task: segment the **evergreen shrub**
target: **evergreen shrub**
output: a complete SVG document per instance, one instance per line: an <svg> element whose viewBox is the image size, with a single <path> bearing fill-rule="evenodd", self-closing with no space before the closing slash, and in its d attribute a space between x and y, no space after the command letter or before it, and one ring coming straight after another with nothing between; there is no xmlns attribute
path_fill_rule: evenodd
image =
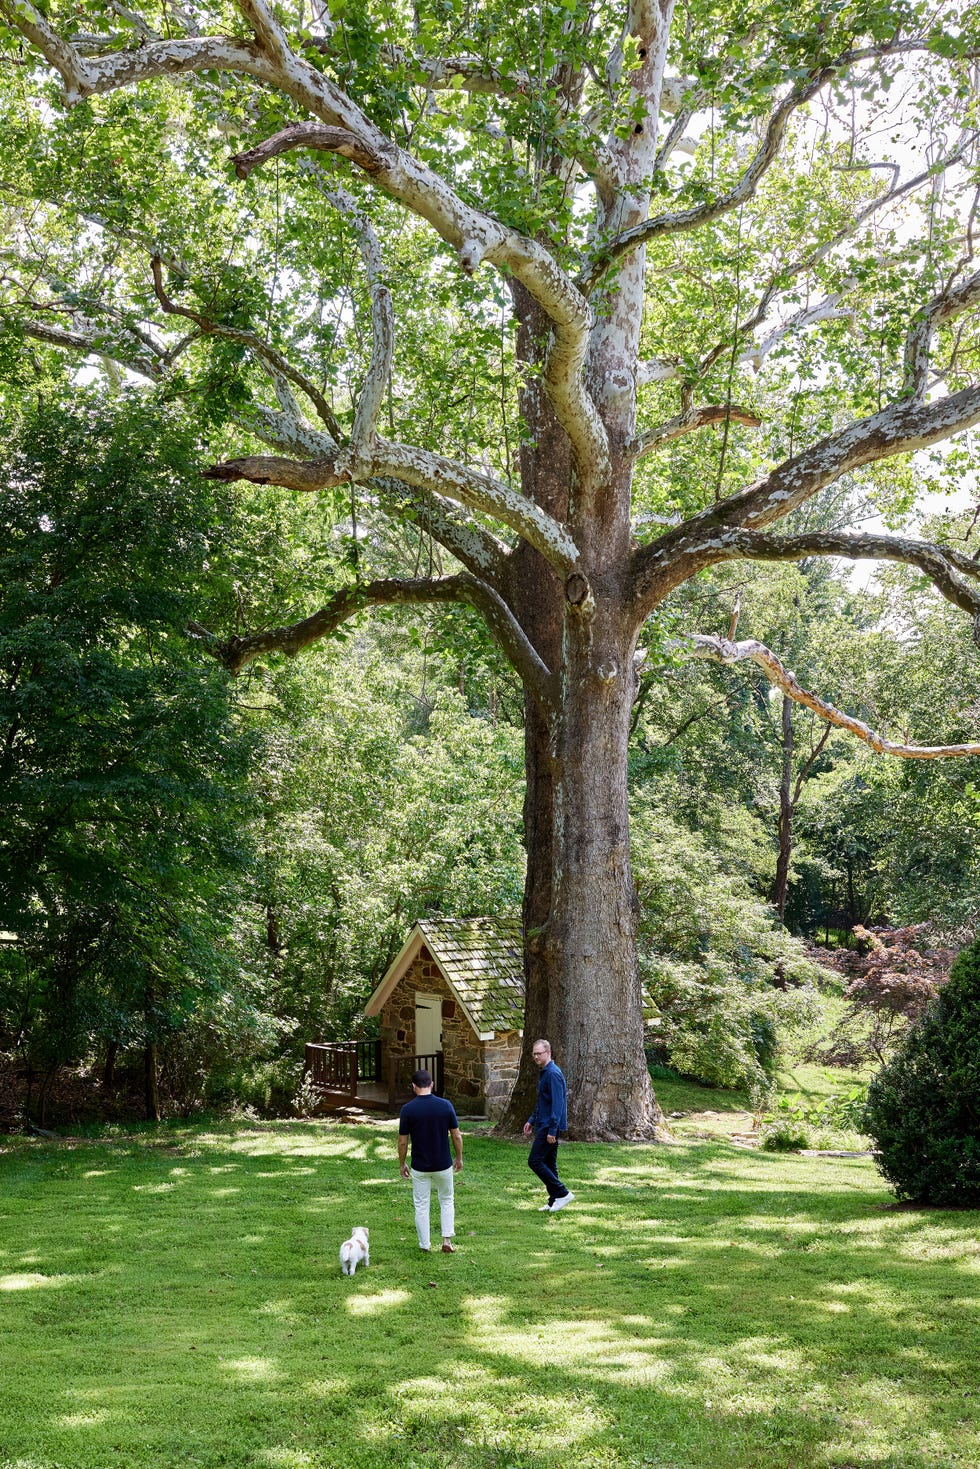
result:
<svg viewBox="0 0 980 1469"><path fill-rule="evenodd" d="M980 1205L980 939L961 951L952 967L949 978L923 1016L907 1030L894 1056L885 1064L870 1085L864 1127L875 1141L877 1165L900 1198L945 1206Z"/></svg>

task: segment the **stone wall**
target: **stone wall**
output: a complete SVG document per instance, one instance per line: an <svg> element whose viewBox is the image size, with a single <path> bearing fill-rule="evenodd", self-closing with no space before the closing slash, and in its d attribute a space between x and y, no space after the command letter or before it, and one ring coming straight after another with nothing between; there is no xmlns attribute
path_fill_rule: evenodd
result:
<svg viewBox="0 0 980 1469"><path fill-rule="evenodd" d="M399 1102L411 1096L410 1076L416 1051L415 996L417 991L441 996L443 1003L442 1029L444 1068L444 1093L461 1114L499 1115L506 1104L516 1076L520 1042L516 1032L501 1033L492 1042L481 1042L452 994L425 945L384 1004L379 1018L384 1064L394 1064L396 1083L395 1099Z"/></svg>
<svg viewBox="0 0 980 1469"><path fill-rule="evenodd" d="M502 1115L509 1101L518 1073L521 1048L521 1037L518 1031L497 1032L493 1041L485 1043L484 1050L485 1077L484 1092L484 1106L487 1116L494 1119Z"/></svg>

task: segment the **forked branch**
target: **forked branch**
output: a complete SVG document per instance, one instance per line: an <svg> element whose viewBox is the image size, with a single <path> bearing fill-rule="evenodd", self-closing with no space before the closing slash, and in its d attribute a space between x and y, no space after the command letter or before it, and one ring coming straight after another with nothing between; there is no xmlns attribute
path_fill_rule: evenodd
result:
<svg viewBox="0 0 980 1469"><path fill-rule="evenodd" d="M316 385L295 369L283 355L252 331L227 326L202 313L178 304L170 298L164 287L161 258L155 254L151 261L154 291L165 313L180 316L193 321L204 335L216 336L235 341L247 346L272 369L299 387L314 405L321 419L334 439L339 440L342 436L342 431L330 406Z"/></svg>
<svg viewBox="0 0 980 1469"><path fill-rule="evenodd" d="M464 572L455 576L417 579L387 578L338 590L321 610L292 624L221 641L200 624L188 623L188 631L207 645L211 654L233 675L260 657L276 653L292 658L311 646L330 637L344 622L370 608L385 606L420 606L441 603L463 603L480 612L491 632L547 718L553 712L555 696L554 676L539 656L502 598L478 578Z"/></svg>

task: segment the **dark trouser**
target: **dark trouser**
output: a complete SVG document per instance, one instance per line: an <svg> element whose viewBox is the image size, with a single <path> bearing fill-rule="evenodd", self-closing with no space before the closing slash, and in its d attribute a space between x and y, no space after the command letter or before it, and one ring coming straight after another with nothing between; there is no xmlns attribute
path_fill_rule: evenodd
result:
<svg viewBox="0 0 980 1469"><path fill-rule="evenodd" d="M558 1142L549 1143L547 1129L539 1129L535 1133L528 1159L528 1166L542 1181L547 1189L549 1204L556 1198L565 1196L569 1191L559 1178L556 1169Z"/></svg>

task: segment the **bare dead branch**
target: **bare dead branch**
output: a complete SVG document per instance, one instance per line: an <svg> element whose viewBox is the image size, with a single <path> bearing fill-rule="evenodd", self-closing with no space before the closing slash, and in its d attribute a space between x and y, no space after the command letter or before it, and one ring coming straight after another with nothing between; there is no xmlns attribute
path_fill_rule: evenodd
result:
<svg viewBox="0 0 980 1469"><path fill-rule="evenodd" d="M210 466L201 472L201 478L229 483L243 480L260 485L272 484L305 493L313 493L350 481L350 473L343 450L339 450L331 456L305 461L262 455L246 456Z"/></svg>
<svg viewBox="0 0 980 1469"><path fill-rule="evenodd" d="M677 641L679 646L687 646L692 657L701 657L727 665L747 660L753 662L762 669L770 683L779 688L791 699L809 709L833 726L846 730L869 745L877 753L908 759L931 760L972 756L980 756L980 743L970 743L935 746L909 745L888 740L862 721L845 713L801 686L794 675L769 648L756 640L733 642L714 635L690 634Z"/></svg>

